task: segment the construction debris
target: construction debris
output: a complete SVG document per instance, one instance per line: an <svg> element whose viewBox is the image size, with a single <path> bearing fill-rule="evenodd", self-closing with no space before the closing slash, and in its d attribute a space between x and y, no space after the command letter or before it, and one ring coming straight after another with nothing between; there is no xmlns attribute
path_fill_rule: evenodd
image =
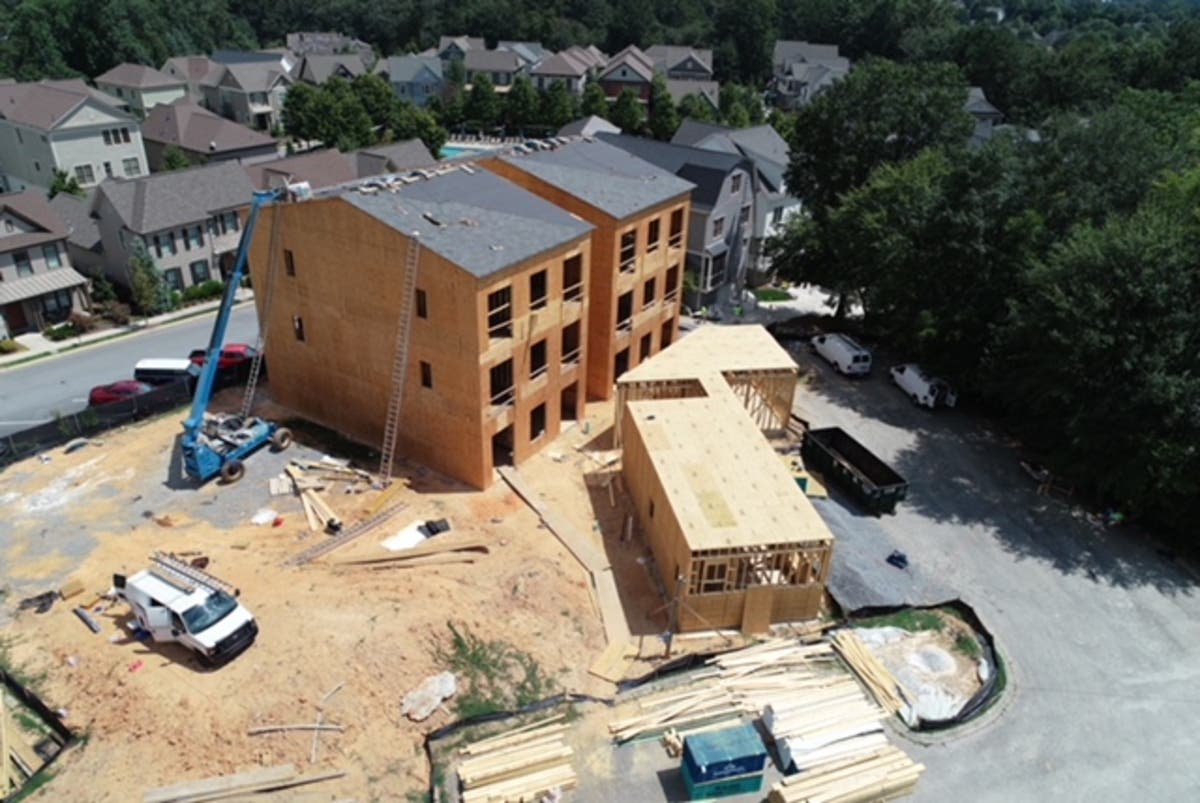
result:
<svg viewBox="0 0 1200 803"><path fill-rule="evenodd" d="M201 803L205 801L226 800L245 794L279 791L339 778L347 774L343 771L333 771L307 776L298 776L294 765L287 764L235 774L179 783L148 791L143 798L143 803Z"/></svg>
<svg viewBox="0 0 1200 803"><path fill-rule="evenodd" d="M474 563L482 555L488 554L490 550L488 543L480 539L454 542L444 541L440 538L436 542L427 543L386 556L380 557L356 559L337 562L342 566L369 566L373 568L406 568L416 566L450 563Z"/></svg>
<svg viewBox="0 0 1200 803"><path fill-rule="evenodd" d="M257 727L248 729L247 735L259 735L282 732L301 731L327 731L344 732L344 726L318 722L316 723L306 723L283 725L278 725Z"/></svg>
<svg viewBox="0 0 1200 803"><path fill-rule="evenodd" d="M101 633L102 629L101 625L92 617L88 610L82 607L77 607L73 609L74 614L90 628L93 633L97 634Z"/></svg>
<svg viewBox="0 0 1200 803"><path fill-rule="evenodd" d="M466 745L459 752L465 756L459 763L458 775L463 789L461 799L464 803L518 803L552 797L576 786L577 776L571 764L574 751L565 741L566 724L559 722L561 715Z"/></svg>
<svg viewBox="0 0 1200 803"><path fill-rule="evenodd" d="M832 633L831 638L834 646L847 665L864 683L881 706L894 715L903 713L909 706L909 700L915 700L915 696L905 691L901 685L886 667L867 648L853 630L844 629Z"/></svg>
<svg viewBox="0 0 1200 803"><path fill-rule="evenodd" d="M444 700L454 695L457 691L457 681L453 673L445 672L427 678L403 698L401 713L414 721L423 721L439 708Z"/></svg>
<svg viewBox="0 0 1200 803"><path fill-rule="evenodd" d="M923 765L914 762L902 751L892 746L885 746L876 750L846 758L834 759L819 765L807 767L803 773L787 776L774 786L769 797L770 803L807 803L811 801L827 801L831 803L867 803L871 801L888 800L911 793L924 769Z"/></svg>

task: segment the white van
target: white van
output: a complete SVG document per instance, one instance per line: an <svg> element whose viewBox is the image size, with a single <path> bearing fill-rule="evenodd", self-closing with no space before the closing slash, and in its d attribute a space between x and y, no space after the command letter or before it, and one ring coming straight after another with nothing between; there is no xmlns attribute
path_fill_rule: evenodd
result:
<svg viewBox="0 0 1200 803"><path fill-rule="evenodd" d="M909 396L914 403L932 409L938 406L954 407L957 401L957 394L944 380L928 376L915 362L894 366L889 370L893 383Z"/></svg>
<svg viewBox="0 0 1200 803"><path fill-rule="evenodd" d="M824 334L813 337L810 343L814 351L830 363L833 368L844 375L866 375L870 373L872 362L871 353L851 338L841 334Z"/></svg>
<svg viewBox="0 0 1200 803"><path fill-rule="evenodd" d="M189 387L194 387L200 373L200 367L187 358L154 358L140 360L135 366L133 379L153 385L160 385L169 384L186 379L189 383Z"/></svg>

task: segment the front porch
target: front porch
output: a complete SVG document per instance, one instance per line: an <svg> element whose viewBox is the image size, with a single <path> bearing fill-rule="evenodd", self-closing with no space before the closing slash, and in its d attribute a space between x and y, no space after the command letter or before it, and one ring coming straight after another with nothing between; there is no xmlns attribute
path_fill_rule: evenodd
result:
<svg viewBox="0 0 1200 803"><path fill-rule="evenodd" d="M90 310L90 300L87 287L87 279L70 267L62 267L51 271L0 283L0 339L11 338L19 334L38 331L65 322L73 312Z"/></svg>

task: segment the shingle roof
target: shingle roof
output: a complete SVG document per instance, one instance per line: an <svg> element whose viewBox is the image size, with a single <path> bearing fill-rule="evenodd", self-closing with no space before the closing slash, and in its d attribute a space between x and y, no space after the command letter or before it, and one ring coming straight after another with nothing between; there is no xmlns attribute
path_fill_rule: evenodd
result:
<svg viewBox="0 0 1200 803"><path fill-rule="evenodd" d="M714 109L719 108L719 83L714 81L700 80L684 80L667 78L666 83L668 92L673 101L677 104L690 94L705 98L710 102Z"/></svg>
<svg viewBox="0 0 1200 803"><path fill-rule="evenodd" d="M268 136L222 117L190 101L182 99L170 104L159 104L151 110L141 128L144 140L175 145L189 151L207 154L215 154L273 145L276 141Z"/></svg>
<svg viewBox="0 0 1200 803"><path fill-rule="evenodd" d="M113 113L121 114L125 105L122 101L90 88L78 80L48 82L0 84L0 117L44 131L51 131L69 115L90 99L108 106Z"/></svg>
<svg viewBox="0 0 1200 803"><path fill-rule="evenodd" d="M247 92L268 92L280 78L290 83L290 76L283 72L278 63L257 62L259 63L247 63L225 64L223 70L216 70L208 76L205 82L219 84L226 74L230 75L239 88Z"/></svg>
<svg viewBox="0 0 1200 803"><path fill-rule="evenodd" d="M983 89L977 86L971 86L968 90L968 96L964 106L965 110L974 115L981 116L1002 116L1002 112L987 99Z"/></svg>
<svg viewBox="0 0 1200 803"><path fill-rule="evenodd" d="M359 178L395 172L403 172L428 167L438 162L419 138L401 142L361 149L353 154L356 159L357 173Z"/></svg>
<svg viewBox="0 0 1200 803"><path fill-rule="evenodd" d="M645 49L645 54L654 61L655 66L665 71L672 68L691 57L712 72L712 50L686 46L664 45L655 45Z"/></svg>
<svg viewBox="0 0 1200 803"><path fill-rule="evenodd" d="M0 195L0 212L11 214L24 220L39 230L0 237L0 253L25 248L66 238L68 233L67 225L60 215L51 207L42 191L33 189L28 189L21 192Z"/></svg>
<svg viewBox="0 0 1200 803"><path fill-rule="evenodd" d="M625 135L601 133L599 139L695 184L692 201L711 206L718 199L726 176L733 171L740 168L750 173L754 166L741 155L667 143L645 138Z"/></svg>
<svg viewBox="0 0 1200 803"><path fill-rule="evenodd" d="M181 86L185 81L170 76L151 67L127 62L118 65L110 70L95 78L96 83L103 83L142 89L163 88Z"/></svg>
<svg viewBox="0 0 1200 803"><path fill-rule="evenodd" d="M623 219L689 192L694 185L615 146L599 141L575 141L553 149L521 155L506 155L498 157L507 163L577 197L589 205L618 220Z"/></svg>
<svg viewBox="0 0 1200 803"><path fill-rule="evenodd" d="M592 226L518 186L487 171L477 170L470 173L460 169L400 187L394 192L384 189L368 195L353 189L341 193L341 198L376 219L408 235L418 231L420 244L478 277L482 278L578 239L592 230Z"/></svg>
<svg viewBox="0 0 1200 803"><path fill-rule="evenodd" d="M386 60L386 71L391 82L398 83L412 82L423 69L428 69L440 79L443 75L442 62L437 56L406 55L408 56L390 57Z"/></svg>
<svg viewBox="0 0 1200 803"><path fill-rule="evenodd" d="M609 57L593 45L590 45L586 48L575 45L561 52L578 62L584 64L592 69L599 69L604 67L609 61Z"/></svg>
<svg viewBox="0 0 1200 803"><path fill-rule="evenodd" d="M439 53L447 48L452 43L458 45L460 49L466 52L471 50L482 49L486 47L485 40L481 37L459 36L441 36L439 42L437 49Z"/></svg>
<svg viewBox="0 0 1200 803"><path fill-rule="evenodd" d="M328 149L275 160L244 165L243 169L255 189L270 189L278 186L283 182L307 182L315 189L341 184L358 178L356 160L336 150Z"/></svg>
<svg viewBox="0 0 1200 803"><path fill-rule="evenodd" d="M341 67L353 77L357 77L366 73L366 68L359 54L340 54L338 55L309 55L304 58L299 74L302 79L318 84L323 84L336 74Z"/></svg>
<svg viewBox="0 0 1200 803"><path fill-rule="evenodd" d="M97 222L91 215L91 196L81 197L66 193L60 193L48 201L50 205L64 222L67 229L67 242L85 250L93 250L101 243L101 236Z"/></svg>
<svg viewBox="0 0 1200 803"><path fill-rule="evenodd" d="M785 175L790 159L790 150L786 141L769 124L741 129L734 129L689 119L684 120L671 142L675 144L680 144L733 153L740 153L752 161L762 178L773 188L777 190L783 187Z"/></svg>
<svg viewBox="0 0 1200 803"><path fill-rule="evenodd" d="M781 66L796 61L822 61L840 58L837 45L812 43L804 41L788 40L776 40L773 50L773 65Z"/></svg>
<svg viewBox="0 0 1200 803"><path fill-rule="evenodd" d="M466 53L464 60L464 66L467 71L490 72L514 72L520 69L525 63L516 53L506 50L471 50Z"/></svg>
<svg viewBox="0 0 1200 803"><path fill-rule="evenodd" d="M206 56L186 56L169 58L163 65L163 72L172 67L183 75L186 81L193 83L203 80L217 65Z"/></svg>
<svg viewBox="0 0 1200 803"><path fill-rule="evenodd" d="M728 134L732 129L717 124L704 122L690 118L685 118L671 139L672 144L695 146L707 138L715 134Z"/></svg>
<svg viewBox="0 0 1200 803"><path fill-rule="evenodd" d="M202 221L217 212L230 210L250 204L253 188L242 166L232 160L185 170L156 174L131 180L113 179L104 181L96 191L97 202L101 197L107 198L127 228L136 233L145 234Z"/></svg>
<svg viewBox="0 0 1200 803"><path fill-rule="evenodd" d="M86 284L88 280L71 268L64 266L17 279L0 283L0 305L40 296L45 294Z"/></svg>
<svg viewBox="0 0 1200 803"><path fill-rule="evenodd" d="M535 75L580 77L587 74L589 66L576 58L578 57L564 51L553 55L543 60L530 71Z"/></svg>
<svg viewBox="0 0 1200 803"><path fill-rule="evenodd" d="M617 134L621 133L621 129L605 119L594 115L589 115L578 119L565 125L557 132L558 136L571 137L577 136L584 137L591 137L601 133L608 133Z"/></svg>
<svg viewBox="0 0 1200 803"><path fill-rule="evenodd" d="M626 66L637 75L648 82L653 80L654 72L653 61L635 45L629 45L609 60L602 73L603 78L622 66Z"/></svg>
<svg viewBox="0 0 1200 803"><path fill-rule="evenodd" d="M497 49L508 50L515 53L527 64L536 64L549 54L540 42L522 41L502 41L497 41Z"/></svg>

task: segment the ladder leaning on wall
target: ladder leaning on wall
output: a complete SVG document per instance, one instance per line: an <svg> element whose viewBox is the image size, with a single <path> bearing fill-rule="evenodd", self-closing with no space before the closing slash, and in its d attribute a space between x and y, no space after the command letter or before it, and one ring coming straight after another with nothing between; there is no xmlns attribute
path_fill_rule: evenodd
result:
<svg viewBox="0 0 1200 803"><path fill-rule="evenodd" d="M400 308L397 324L391 390L385 422L379 473L383 482L389 482L392 475L394 455L398 435L406 383L411 329L415 300L420 247L419 232L414 231L410 237L407 249Z"/></svg>

